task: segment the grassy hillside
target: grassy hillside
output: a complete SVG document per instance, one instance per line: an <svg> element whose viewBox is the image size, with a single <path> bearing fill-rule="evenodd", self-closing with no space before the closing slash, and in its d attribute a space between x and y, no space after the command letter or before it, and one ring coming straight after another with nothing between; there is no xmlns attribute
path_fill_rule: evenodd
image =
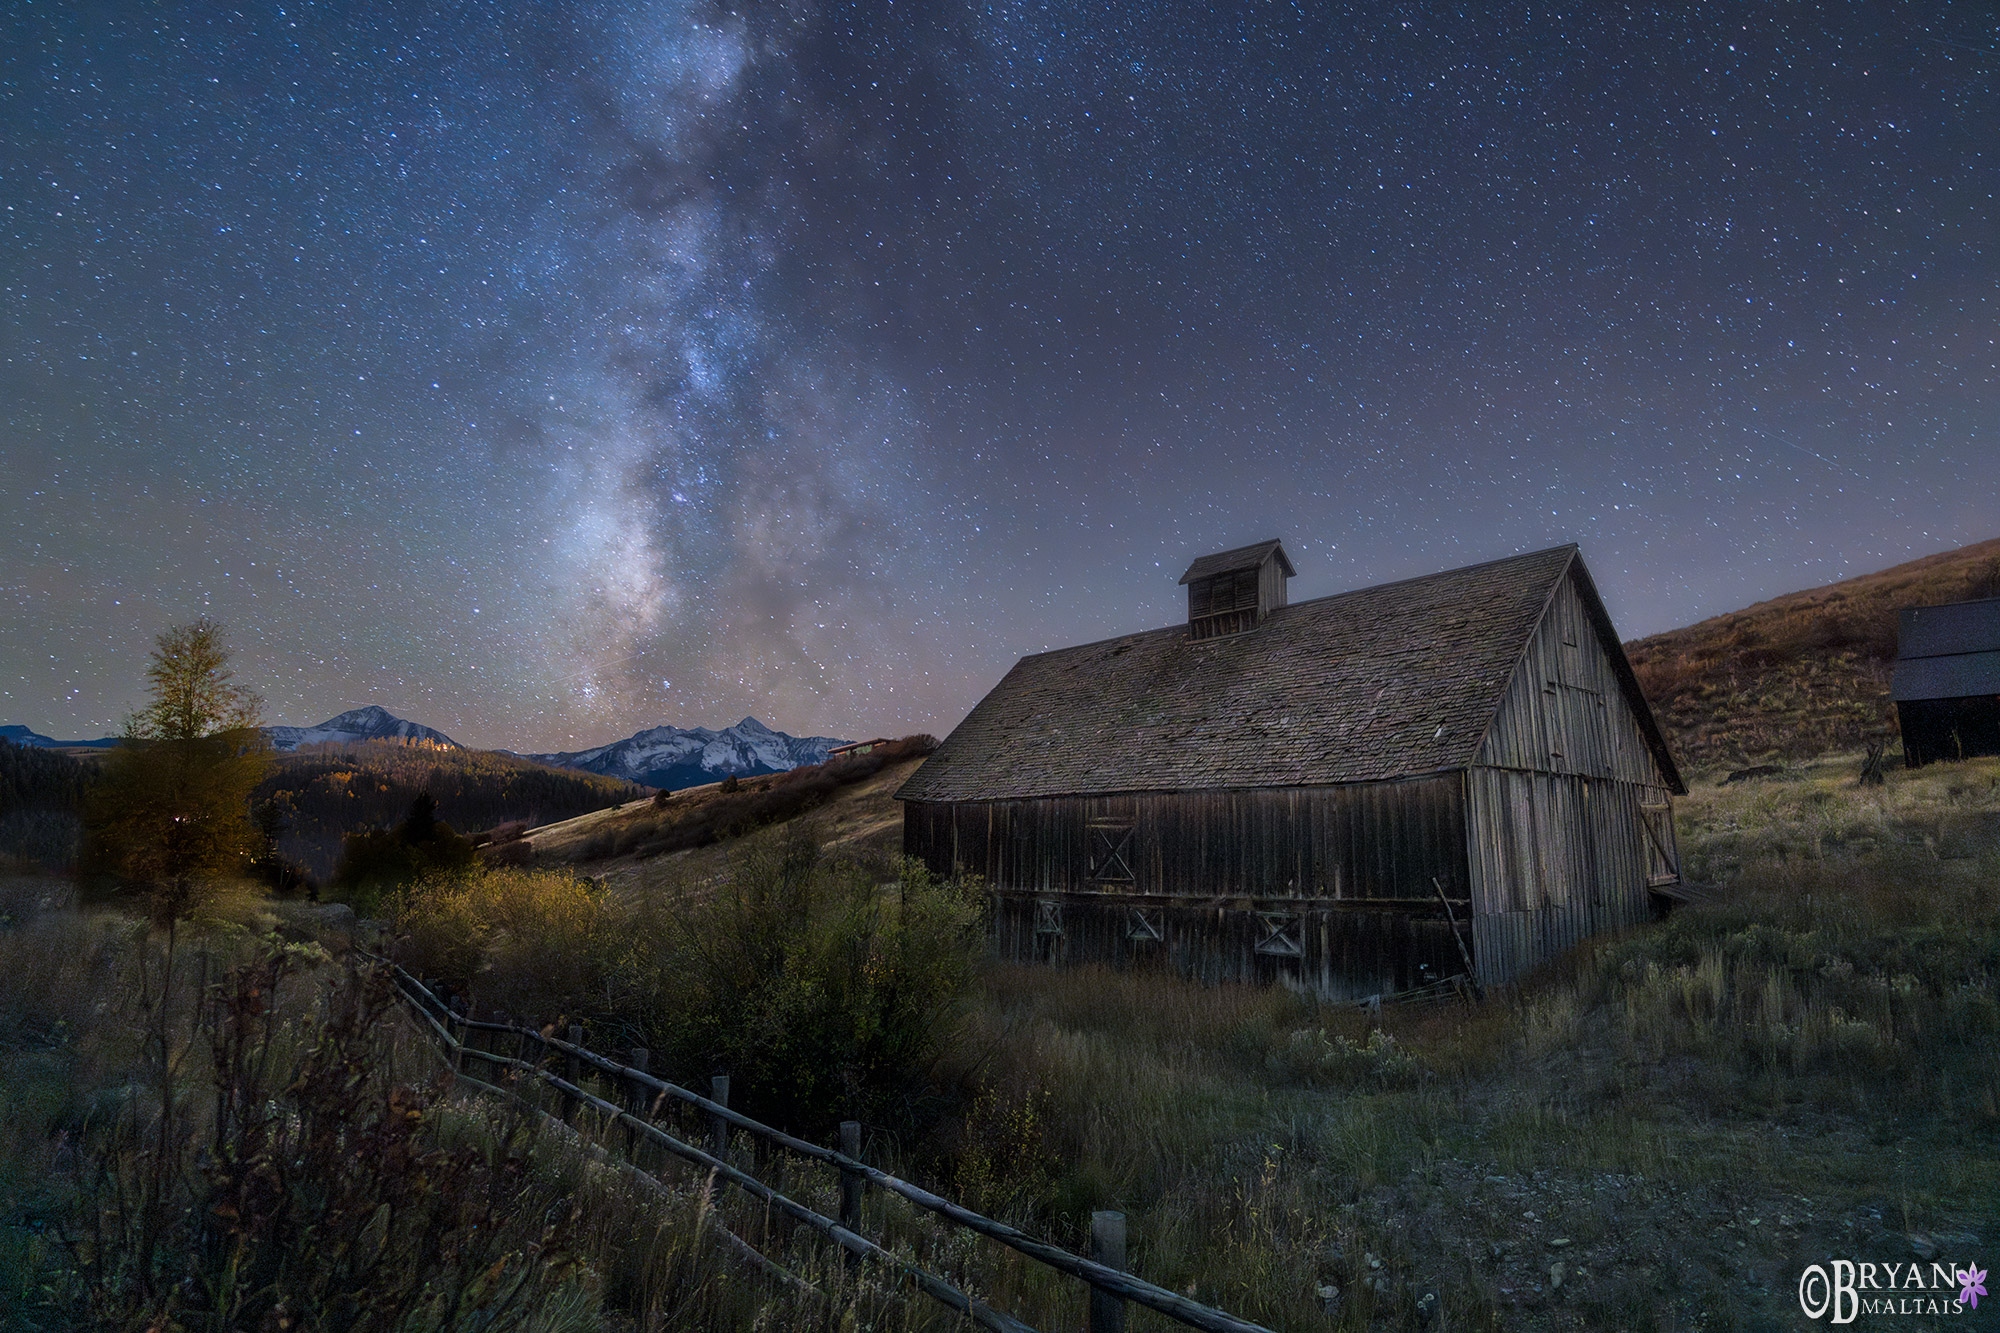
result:
<svg viewBox="0 0 2000 1333"><path fill-rule="evenodd" d="M2000 1041L2000 760L1891 771L1883 788L1860 788L1851 751L1807 762L1760 783L1698 783L1681 810L1687 863L1728 891L1715 901L1588 946L1518 989L1472 1004L1388 1007L1378 1017L1271 988L1198 986L1165 974L972 963L963 999L935 1011L923 1080L860 1112L883 1165L1075 1247L1094 1208L1124 1209L1142 1274L1280 1329L1685 1329L1726 1308L1735 1327L1789 1327L1800 1267L1834 1254L1886 1262L1974 1260L2000 1238L2000 1081L1989 1054ZM836 933L841 922L894 918L895 890L826 900L831 914L790 916L774 886L804 829L837 848L860 830L893 828L892 792L908 760L812 811L703 848L590 862L615 884L534 904L444 904L403 924L439 975L474 976L473 993L514 1012L562 1013L693 1078L727 1066L770 1116L837 1117L853 1091L815 1085L809 1106L784 1106L775 1093L830 1063L800 1043L877 1031L872 1021L828 1023L851 952L867 979L900 954ZM933 1240L977 1290L1038 1327L1078 1327L1081 1307L1070 1285ZM754 957L800 930L770 992L679 994L687 976ZM636 807L543 832L550 855L636 823Z"/></svg>
<svg viewBox="0 0 2000 1333"><path fill-rule="evenodd" d="M709 880L726 872L742 835L801 816L810 818L816 839L829 855L880 867L890 867L901 853L902 812L892 795L922 762L934 740L918 736L896 744L903 750L809 767L787 774L742 780L736 793L725 792L721 783L677 791L663 808L649 799L633 801L530 831L536 863L573 863L614 888L645 891Z"/></svg>
<svg viewBox="0 0 2000 1333"><path fill-rule="evenodd" d="M1896 736L1896 721L1888 696L1900 607L2000 595L2000 538L1928 557L1842 582L1786 595L1690 626L1626 644L1633 666L1684 769L1697 772L1772 760L1804 758Z"/></svg>
<svg viewBox="0 0 2000 1333"><path fill-rule="evenodd" d="M1883 788L1860 788L1847 752L1751 784L1699 783L1680 809L1687 862L1729 892L1667 920L1594 942L1518 989L1472 1004L1386 1007L1378 1016L1269 988L1192 986L1169 975L1013 966L980 959L975 905L918 876L883 884L877 855L801 855L802 833L833 851L887 846L904 760L844 786L810 811L702 846L644 855L663 832L648 801L535 832L540 862L611 831L615 849L583 878L560 868L509 869L417 894L397 922L398 943L428 975L462 979L474 1002L586 1025L593 1046L649 1048L656 1068L685 1082L728 1069L741 1104L823 1136L838 1117L863 1119L872 1161L1075 1248L1094 1208L1123 1208L1139 1273L1281 1330L1790 1328L1801 1267L1836 1255L1876 1262L1982 1263L2000 1237L2000 844L2000 759L1891 771ZM483 1160L505 1168L504 1217L543 1217L546 1235L508 1235L509 1254L561 1253L579 1265L519 1273L579 1331L939 1327L914 1306L885 1319L826 1252L675 1168L665 1203L634 1198L556 1139L469 1139L495 1108L374 1081L355 1105L401 1110L422 1154L480 1146L462 1169L484 1190ZM0 1204L57 1232L73 1216L139 1223L64 1161L95 1155L128 1187L154 1158L76 1136L100 1101L143 1096L144 979L130 926L0 903L27 926L0 932L0 1017L22 1037L0 1053ZM1041 1329L1082 1326L1081 1291L987 1247L966 1245L870 1196L870 1217L955 1280ZM130 1297L126 1271L101 1259L80 1267L26 1225L0 1243L0 1289L47 1303L56 1329L57 1303ZM241 1100L276 1134L352 1108L309 1099L317 1084L286 1063L327 1049L288 1036L272 1081ZM829 1291L810 1317L706 1241L720 1221ZM219 1184L176 1160L163 1254L194 1264ZM349 1153L298 1174L301 1201L320 1198L321 1175L357 1202L333 1220L356 1224L411 1176L353 1169ZM212 1136L206 1088L233 1086L199 1041L189 1046L190 1147ZM391 1226L398 1273L448 1289L472 1269L435 1268ZM182 946L216 958L182 968L190 993L249 940L240 931ZM402 1029L361 1068L424 1069ZM831 1209L827 1174L801 1167L791 1186ZM312 1260L286 1235L256 1233L253 1243ZM342 1008L286 1001L292 1023ZM347 983L304 951L332 998ZM726 813L719 790L687 805Z"/></svg>
<svg viewBox="0 0 2000 1333"><path fill-rule="evenodd" d="M341 745L323 745L276 757L271 774L258 789L257 801L275 801L287 828L278 841L280 854L323 884L337 865L343 836L351 831L393 825L404 816L417 795L427 789L438 802L437 817L463 833L513 821L543 824L636 799L645 791L627 782L572 770L557 769L498 752L413 746L381 740Z"/></svg>

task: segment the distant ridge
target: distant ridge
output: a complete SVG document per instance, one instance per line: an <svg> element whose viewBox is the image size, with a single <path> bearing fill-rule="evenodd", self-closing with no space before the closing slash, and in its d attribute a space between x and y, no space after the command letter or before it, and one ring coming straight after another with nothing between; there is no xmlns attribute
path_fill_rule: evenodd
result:
<svg viewBox="0 0 2000 1333"><path fill-rule="evenodd" d="M0 725L0 739L25 747L60 749L93 748L108 748L118 744L118 738L111 737L94 740L67 741L53 739L35 732L23 725L15 724Z"/></svg>
<svg viewBox="0 0 2000 1333"><path fill-rule="evenodd" d="M795 737L771 729L753 717L746 717L727 729L660 727L644 730L624 740L579 752L532 754L523 757L546 764L581 770L661 788L674 789L705 784L730 776L756 776L823 762L830 748L843 742L831 737Z"/></svg>
<svg viewBox="0 0 2000 1333"><path fill-rule="evenodd" d="M1803 758L1897 736L1896 718L1888 696L1900 608L2000 594L2000 538L1941 553L1824 586L1791 593L1687 627L1628 643L1625 650L1683 769L1737 767L1760 761Z"/></svg>

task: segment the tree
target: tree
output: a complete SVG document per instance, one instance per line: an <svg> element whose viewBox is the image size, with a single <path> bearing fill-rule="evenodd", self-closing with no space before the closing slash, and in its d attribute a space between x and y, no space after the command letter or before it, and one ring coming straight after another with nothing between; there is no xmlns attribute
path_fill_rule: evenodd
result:
<svg viewBox="0 0 2000 1333"><path fill-rule="evenodd" d="M261 842L250 820L250 801L269 764L269 745L258 726L261 701L232 682L222 627L205 617L159 634L146 672L152 702L127 719L120 745L110 753L86 807L86 868L109 876L123 893L137 899L167 936L156 988L141 975L151 1019L144 1043L161 1106L152 1147L163 1156L175 1138L176 1084L187 1046L175 1038L172 1016L178 924L215 900L224 883L242 877ZM148 1224L136 1264L142 1289L151 1295L155 1239L165 1228ZM168 1206L162 1176L149 1175L139 1207L156 1222Z"/></svg>
<svg viewBox="0 0 2000 1333"><path fill-rule="evenodd" d="M261 700L233 684L221 625L205 617L159 634L146 672L152 701L127 719L121 743L109 756L86 809L87 867L112 878L168 929L212 900L219 885L242 875L261 844L250 818L250 798L269 765L269 747L258 727Z"/></svg>
<svg viewBox="0 0 2000 1333"><path fill-rule="evenodd" d="M431 876L464 874L477 865L474 845L436 817L436 800L427 789L414 799L405 818L394 830L370 829L350 834L344 839L342 857L333 882L358 913L371 914L377 909L385 893Z"/></svg>

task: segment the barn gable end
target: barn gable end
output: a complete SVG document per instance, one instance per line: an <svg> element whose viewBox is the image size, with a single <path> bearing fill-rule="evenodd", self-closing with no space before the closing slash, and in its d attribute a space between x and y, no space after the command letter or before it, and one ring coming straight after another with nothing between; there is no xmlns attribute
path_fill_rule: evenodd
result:
<svg viewBox="0 0 2000 1333"><path fill-rule="evenodd" d="M1652 894L1680 879L1670 797L1685 788L1587 574L1579 561L1557 583L1467 774L1467 839L1476 971L1483 985L1506 983L1592 935L1635 925L1652 916Z"/></svg>
<svg viewBox="0 0 2000 1333"><path fill-rule="evenodd" d="M1573 565L1552 589L1548 606L1522 654L1473 762L1480 765L1602 778L1682 790L1681 779L1622 651L1580 565Z"/></svg>

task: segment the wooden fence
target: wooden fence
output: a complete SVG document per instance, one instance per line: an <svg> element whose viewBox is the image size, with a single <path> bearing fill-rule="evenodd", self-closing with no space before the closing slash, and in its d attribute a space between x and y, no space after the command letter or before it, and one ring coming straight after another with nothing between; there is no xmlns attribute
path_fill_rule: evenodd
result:
<svg viewBox="0 0 2000 1333"><path fill-rule="evenodd" d="M636 1049L628 1066L583 1047L581 1027L570 1027L567 1042L527 1026L470 1019L456 1014L414 976L389 960L381 960L391 969L401 998L441 1046L457 1078L492 1093L513 1095L497 1082L509 1072L552 1088L561 1098L561 1120L568 1125L585 1105L625 1130L626 1152L643 1139L704 1170L832 1241L855 1260L878 1261L941 1304L993 1333L1036 1333L1029 1327L859 1233L862 1194L869 1186L902 1198L953 1226L984 1236L1091 1287L1089 1333L1124 1333L1127 1301L1207 1333L1272 1333L1268 1329L1152 1284L1126 1272L1124 1214L1099 1211L1092 1218L1093 1259L1071 1254L861 1161L859 1124L843 1123L840 1150L822 1147L751 1119L728 1107L728 1077L717 1075L706 1098L647 1072L648 1052ZM840 1173L840 1218L828 1218L727 1161L729 1132L733 1127ZM669 1099L707 1114L710 1143L704 1148L675 1137L653 1121L658 1110ZM802 1281L731 1234L727 1238L762 1271L796 1285ZM626 1099L622 1107L582 1086L585 1066L607 1077ZM467 1069L477 1062L488 1077L480 1078Z"/></svg>

